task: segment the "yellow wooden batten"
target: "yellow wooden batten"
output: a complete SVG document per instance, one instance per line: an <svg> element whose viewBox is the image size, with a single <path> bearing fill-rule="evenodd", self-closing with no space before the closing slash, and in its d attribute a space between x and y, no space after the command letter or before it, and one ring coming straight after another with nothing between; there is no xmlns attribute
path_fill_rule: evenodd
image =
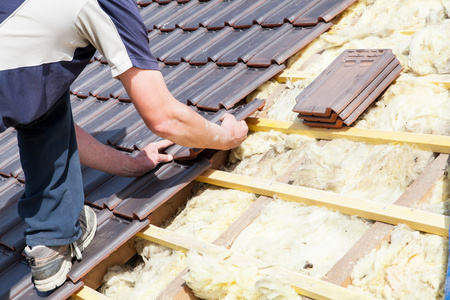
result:
<svg viewBox="0 0 450 300"><path fill-rule="evenodd" d="M230 254L225 260L233 265L241 268L252 267L258 268L258 272L263 275L274 275L282 281L291 285L299 294L316 299L374 299L372 297L349 290L340 286L336 285L282 268L264 262L238 253L227 250L219 246L190 238L180 234L163 229L153 225L151 225L144 230L136 234L137 236L170 248L184 252L191 250L201 253L219 254L225 251Z"/></svg>
<svg viewBox="0 0 450 300"><path fill-rule="evenodd" d="M412 75L410 74L402 73L396 81L406 81L417 80L431 83L435 85L445 87L443 88L450 89L450 75L442 75L438 74L419 76ZM289 70L285 70L275 77L276 80L281 83L285 83L289 80L294 82L299 80L312 79L317 78L314 75L306 73L303 71Z"/></svg>
<svg viewBox="0 0 450 300"><path fill-rule="evenodd" d="M268 131L273 130L288 134L298 134L307 136L312 138L329 140L342 138L357 142L364 142L377 145L380 144L406 144L420 150L450 154L450 136L445 136L413 133L407 132L399 132L375 130L352 127L348 127L337 129L316 128L307 126L301 123L281 121L257 118L246 118L250 131Z"/></svg>
<svg viewBox="0 0 450 300"><path fill-rule="evenodd" d="M373 220L395 225L400 224L405 224L413 229L443 236L448 236L449 221L449 217L442 215L395 205L375 202L343 195L335 193L298 186L294 186L265 179L261 179L214 170L207 170L203 174L196 178L196 181L271 197L276 196L281 199L311 205L323 206L334 211L339 211L345 214L354 215Z"/></svg>
<svg viewBox="0 0 450 300"><path fill-rule="evenodd" d="M87 300L105 300L112 299L108 297L87 286L83 286L80 290L72 295L73 298L82 300L86 299Z"/></svg>

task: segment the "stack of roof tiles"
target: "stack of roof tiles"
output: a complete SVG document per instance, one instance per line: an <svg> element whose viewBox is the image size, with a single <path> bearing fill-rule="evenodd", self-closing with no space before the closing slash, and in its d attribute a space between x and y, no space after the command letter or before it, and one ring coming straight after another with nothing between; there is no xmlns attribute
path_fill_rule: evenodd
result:
<svg viewBox="0 0 450 300"><path fill-rule="evenodd" d="M348 126L352 124L400 74L402 70L400 63L390 49L362 50L346 50L337 58L303 91L296 98L297 103L292 111L299 113L298 117L304 119L303 124L315 127L336 128L341 128L344 124Z"/></svg>
<svg viewBox="0 0 450 300"><path fill-rule="evenodd" d="M137 1L143 20L147 27L151 50L160 61L161 71L168 87L178 100L189 105L202 116L217 123L226 111L243 120L263 105L263 101L254 101L247 106L238 105L239 101L263 83L285 68L284 61L333 25L329 21L356 0L210 0L156 1ZM155 170L139 178L127 178L115 176L84 167L82 171L86 203L96 209L99 221L98 232L91 245L84 251L82 263L76 262L69 274L69 280L63 286L52 293L37 294L32 283L30 270L21 253L25 245L23 233L26 226L17 214L17 201L23 192L25 179L20 164L15 130L11 128L0 135L0 284L0 299L33 299L44 297L63 300L84 285L82 278L98 263L150 223L151 213L173 195L211 166L206 152L200 153L202 149L189 149L176 145L166 150L180 160L158 166ZM133 151L141 149L159 138L149 131L130 102L129 97L120 82L111 78L109 67L101 54L97 53L89 64L71 87L71 101L75 122L101 142L133 155Z"/></svg>

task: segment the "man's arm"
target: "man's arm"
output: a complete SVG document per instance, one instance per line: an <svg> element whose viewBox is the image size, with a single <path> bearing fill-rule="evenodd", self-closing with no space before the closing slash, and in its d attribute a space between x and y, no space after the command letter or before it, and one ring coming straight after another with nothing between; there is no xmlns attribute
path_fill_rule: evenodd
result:
<svg viewBox="0 0 450 300"><path fill-rule="evenodd" d="M160 154L158 151L164 149L173 144L172 142L166 140L150 144L143 149L138 155L133 157L125 154L101 143L77 125L75 125L78 149L81 163L89 167L115 175L129 177L136 177L142 175L156 167L160 163L164 163L173 160L173 156L165 154Z"/></svg>
<svg viewBox="0 0 450 300"><path fill-rule="evenodd" d="M148 128L157 135L183 146L201 148L210 148L223 150L227 150L236 147L242 143L247 136L248 128L244 121L237 122L233 115L226 115L223 120L221 126L208 121L174 98L166 87L164 80L160 71L150 70L145 70L134 67L119 75L120 79L137 110L143 119Z"/></svg>

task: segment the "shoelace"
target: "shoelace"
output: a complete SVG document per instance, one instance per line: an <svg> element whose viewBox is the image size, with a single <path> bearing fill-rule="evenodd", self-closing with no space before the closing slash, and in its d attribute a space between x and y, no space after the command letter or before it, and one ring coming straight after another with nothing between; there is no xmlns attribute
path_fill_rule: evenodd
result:
<svg viewBox="0 0 450 300"><path fill-rule="evenodd" d="M77 257L75 258L79 261L82 260L82 254L78 246L76 241L70 244L71 254L72 257Z"/></svg>

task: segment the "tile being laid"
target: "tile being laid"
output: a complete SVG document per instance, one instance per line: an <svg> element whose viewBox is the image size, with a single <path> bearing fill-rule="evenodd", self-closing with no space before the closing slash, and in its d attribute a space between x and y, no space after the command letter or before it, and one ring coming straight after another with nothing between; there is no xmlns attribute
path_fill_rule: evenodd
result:
<svg viewBox="0 0 450 300"><path fill-rule="evenodd" d="M136 218L142 220L146 218L154 210L170 198L176 193L211 166L210 161L204 158L199 160L191 162L187 164L172 163L166 164L166 167L160 169L154 173L154 177L146 183L146 184L123 201L113 210L115 214L131 219Z"/></svg>
<svg viewBox="0 0 450 300"><path fill-rule="evenodd" d="M94 190L86 199L86 201L96 206L101 207L101 206L106 207L112 210L120 203L155 177L155 174L160 173L169 166L166 164L159 164L156 168L141 176L136 178L115 176Z"/></svg>

